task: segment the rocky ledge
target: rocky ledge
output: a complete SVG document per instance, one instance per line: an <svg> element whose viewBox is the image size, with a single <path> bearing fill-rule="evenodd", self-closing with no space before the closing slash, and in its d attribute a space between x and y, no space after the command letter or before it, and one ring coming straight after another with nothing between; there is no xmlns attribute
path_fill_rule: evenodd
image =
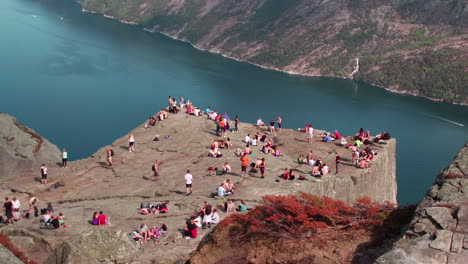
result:
<svg viewBox="0 0 468 264"><path fill-rule="evenodd" d="M41 163L54 164L60 160L61 152L57 147L42 137L32 129L22 125L13 117L7 114L0 113L0 178L8 178L32 169L39 171Z"/></svg>
<svg viewBox="0 0 468 264"><path fill-rule="evenodd" d="M305 132L285 129L274 138L275 144L281 148L282 155L278 157L263 154L260 147L252 147L251 162L264 156L268 165L264 180L256 174L240 178L240 160L234 153L236 147L245 148L244 138L249 132L252 136L257 132L269 134L266 127L259 127L241 122L238 133L228 133L234 148L221 150L224 157L214 158L208 156L210 142L216 138L214 121L181 113L169 115L168 119L157 123L154 127L144 129L142 125L129 132L136 136L135 152L128 152L127 136L117 139L110 147L115 153L113 167L107 165L105 147L99 150L89 158L69 163L67 168L49 164L49 184L43 185L33 179L39 176L38 169L33 171L23 170L15 178L2 180L0 196L16 196L23 204L22 209L27 209L28 200L34 196L40 199L42 209L50 201L55 207L55 214L61 212L65 215L67 227L54 230L41 230L38 218L20 220L15 225L1 227L1 232L9 235L12 241L31 258L48 263L83 263L91 257L101 262L118 261L148 263L158 263L167 260L181 260L195 249L207 230L200 230L198 238L186 240L181 235L186 219L206 201L217 207L227 200L210 197L218 185L230 177L238 189L230 199L237 203L241 199L252 205L259 203L264 195L291 194L301 191L324 195L350 203L363 196L369 196L372 200L396 202L395 148L397 143L394 139L370 147L378 153L372 162L370 169L358 169L351 164L351 151L337 144L318 141L308 144ZM112 246L112 241L123 238L119 234L132 232L142 223L151 226L166 222L169 229L167 237L157 244L151 243L139 248L138 253L131 256L118 254L123 251L117 247L109 249L106 245ZM310 166L296 163L297 155L311 151L330 166L332 173L319 179L310 176ZM141 203L158 203L169 200L169 213L156 215L140 215L136 212ZM94 212L100 210L110 217L111 225L98 228L88 223ZM221 167L227 160L231 165L234 173L208 177L207 167ZM283 181L277 178L286 167L295 169L297 174L305 176L306 180ZM185 196L184 175L188 168L194 176L193 195ZM151 167L155 160L160 160L160 182L153 182ZM334 150L343 158L339 174L334 174ZM81 243L90 237L103 243L95 243L92 249L88 250ZM114 240L109 241L101 230L117 232ZM95 255L101 251L118 252L111 256ZM61 160L53 151L52 155L57 163ZM316 130L316 138L320 131Z"/></svg>
<svg viewBox="0 0 468 264"><path fill-rule="evenodd" d="M395 243L393 249L382 256L376 262L382 264L389 263L422 263L426 264L435 263L445 263L449 264L462 263L466 263L468 256L468 144L466 144L447 169L443 170L436 180L434 184L423 199L416 210L415 215L403 237Z"/></svg>

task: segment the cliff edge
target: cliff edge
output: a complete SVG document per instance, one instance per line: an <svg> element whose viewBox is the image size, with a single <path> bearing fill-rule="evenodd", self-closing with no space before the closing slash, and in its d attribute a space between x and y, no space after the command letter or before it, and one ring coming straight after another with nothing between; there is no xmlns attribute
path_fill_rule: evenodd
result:
<svg viewBox="0 0 468 264"><path fill-rule="evenodd" d="M130 233L143 223L151 227L163 222L168 224L168 235L157 244L150 243L140 248L137 254L130 256L99 256L99 261L111 261L125 259L129 262L137 260L143 263L157 263L166 260L183 259L194 250L208 230L200 229L197 239L183 239L182 234L186 219L206 201L218 208L229 199L237 204L241 199L251 206L261 204L263 195L294 194L300 191L312 193L319 196L325 195L351 203L361 196L369 196L372 200L396 202L395 139L370 147L378 153L371 163L371 169L362 169L352 166L350 150L334 143L327 143L317 140L308 144L306 133L284 128L273 141L281 150L282 155L278 157L261 152L261 146L252 147L251 163L264 156L268 166L263 180L257 172L245 177L240 177L240 160L234 153L236 148L245 148L244 135L258 133L270 135L267 128L244 123L239 123L239 132L227 134L233 144L232 149L221 149L223 156L219 158L209 157L210 142L221 137L215 136L216 124L205 116L199 117L180 113L168 115L168 119L156 123L154 127L144 129L142 125L129 132L135 135L135 152L128 152L128 135L118 139L109 146L115 153L113 166L107 166L105 148L101 148L89 158L71 162L64 168L49 164L48 185L40 184L32 179L40 175L39 171L34 171L9 179L1 179L0 196L15 196L25 205L32 196L39 198L43 208L48 201L54 205L55 214L61 213L65 214L67 227L54 230L40 229L38 218L24 219L11 226L2 227L1 232L7 234L20 249L41 262L56 263L57 259L67 259L68 263L77 263L89 257L90 253L79 254L79 244L67 243L84 234L105 241L105 236L97 231L97 227L89 224L93 212L102 210L111 220L111 225L98 228L117 232ZM322 159L333 171L320 179L310 176L310 166L297 163L296 158L300 153L314 152L314 157ZM141 203L156 204L169 200L169 214L143 215L137 213ZM217 187L229 177L236 186L235 195L225 198L211 197ZM225 161L232 165L232 174L210 176L207 171L208 166L222 168ZM305 180L286 181L278 177L286 167L295 169L297 175L305 176ZM188 197L185 193L184 175L189 168L193 177L193 194ZM157 182L152 181L153 174L151 167L155 160L159 160L161 180ZM342 156L342 163L339 174L334 174L335 150ZM315 139L319 137L320 131L315 130ZM63 256L72 251L72 257ZM220 210L220 218L226 215ZM116 252L121 252L120 248L115 248Z"/></svg>
<svg viewBox="0 0 468 264"><path fill-rule="evenodd" d="M39 171L42 163L55 164L61 160L61 153L57 146L54 145L31 129L22 125L13 117L7 114L0 113L0 177L5 178L9 178L19 174L27 172L29 170L34 170Z"/></svg>
<svg viewBox="0 0 468 264"><path fill-rule="evenodd" d="M450 165L439 175L434 184L427 193L418 206L408 229L400 240L395 243L393 249L377 259L376 263L382 264L407 263L413 264L420 263L428 264L433 263L461 264L466 262L468 258L468 142L458 154Z"/></svg>

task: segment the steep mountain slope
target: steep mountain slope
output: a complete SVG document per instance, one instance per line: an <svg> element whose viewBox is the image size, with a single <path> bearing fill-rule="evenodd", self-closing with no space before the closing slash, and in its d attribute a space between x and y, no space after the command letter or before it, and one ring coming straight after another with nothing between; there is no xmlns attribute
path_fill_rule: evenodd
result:
<svg viewBox="0 0 468 264"><path fill-rule="evenodd" d="M315 1L299 0L80 0L84 8L109 15L119 19L139 23L148 30L161 32L175 38L191 42L197 48L207 50L270 68L297 74L335 76L353 78L378 85L394 91L407 93L455 103L468 104L468 82L466 71L468 64L468 10L464 0L435 0L430 2L422 0L319 0ZM359 59L359 70L353 74L357 59Z"/></svg>

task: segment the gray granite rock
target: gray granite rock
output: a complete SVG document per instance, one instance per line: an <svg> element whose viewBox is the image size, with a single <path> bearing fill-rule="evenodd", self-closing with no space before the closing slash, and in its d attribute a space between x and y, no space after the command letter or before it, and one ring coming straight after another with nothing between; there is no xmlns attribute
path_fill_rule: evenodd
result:
<svg viewBox="0 0 468 264"><path fill-rule="evenodd" d="M436 239L432 241L429 245L431 248L440 250L445 252L449 252L451 247L453 232L446 230L438 230L436 234Z"/></svg>
<svg viewBox="0 0 468 264"><path fill-rule="evenodd" d="M456 220L452 217L450 209L445 207L430 207L425 209L429 217L430 217L435 221L444 229L451 229L455 228L456 224Z"/></svg>
<svg viewBox="0 0 468 264"><path fill-rule="evenodd" d="M451 248L451 252L457 253L461 252L463 245L464 235L459 233L454 233L453 235Z"/></svg>

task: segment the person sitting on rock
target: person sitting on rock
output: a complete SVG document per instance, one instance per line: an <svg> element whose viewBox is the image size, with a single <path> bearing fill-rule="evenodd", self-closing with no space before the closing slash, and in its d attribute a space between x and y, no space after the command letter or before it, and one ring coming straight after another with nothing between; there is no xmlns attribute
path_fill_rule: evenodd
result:
<svg viewBox="0 0 468 264"><path fill-rule="evenodd" d="M295 180L296 178L296 177L295 173L293 169L290 169L288 175L288 179L286 180Z"/></svg>
<svg viewBox="0 0 468 264"><path fill-rule="evenodd" d="M289 172L288 168L285 168L283 172L282 177L284 180L288 180L289 176Z"/></svg>
<svg viewBox="0 0 468 264"><path fill-rule="evenodd" d="M162 236L163 236L167 233L168 229L167 225L163 222L160 222L160 226L157 228L159 231L161 235Z"/></svg>
<svg viewBox="0 0 468 264"><path fill-rule="evenodd" d="M228 193L230 193L234 194L234 191L235 187L230 178L229 178L225 180L224 185L225 186L223 186Z"/></svg>
<svg viewBox="0 0 468 264"><path fill-rule="evenodd" d="M64 225L65 223L65 218L63 214L64 213L59 213L59 216L57 218L60 224L60 225Z"/></svg>
<svg viewBox="0 0 468 264"><path fill-rule="evenodd" d="M99 218L99 214L97 211L93 213L93 216L91 222L92 225L98 225L99 223L98 216Z"/></svg>
<svg viewBox="0 0 468 264"><path fill-rule="evenodd" d="M223 166L222 171L224 173L230 173L232 171L231 167L228 162L225 162Z"/></svg>
<svg viewBox="0 0 468 264"><path fill-rule="evenodd" d="M251 145L247 144L244 150L244 152L246 155L250 155L252 152L250 148L250 146Z"/></svg>
<svg viewBox="0 0 468 264"><path fill-rule="evenodd" d="M103 211L99 211L98 222L98 226L107 225L108 223L108 219L106 215L104 215Z"/></svg>
<svg viewBox="0 0 468 264"><path fill-rule="evenodd" d="M233 201L231 200L229 200L226 205L225 211L226 209L226 215L230 213L235 213L236 211L236 207Z"/></svg>
<svg viewBox="0 0 468 264"><path fill-rule="evenodd" d="M149 208L142 208L138 210L138 213L143 215L147 215L151 214L151 212Z"/></svg>
<svg viewBox="0 0 468 264"><path fill-rule="evenodd" d="M363 158L359 160L359 167L363 169L368 169L369 167L369 161L367 159Z"/></svg>
<svg viewBox="0 0 468 264"><path fill-rule="evenodd" d="M313 177L314 176L321 176L320 165L314 165L311 173Z"/></svg>
<svg viewBox="0 0 468 264"><path fill-rule="evenodd" d="M155 239L155 243L157 243L157 238L158 240L161 236L161 235L160 231L157 228L151 227L148 232L149 237L150 239L153 238Z"/></svg>
<svg viewBox="0 0 468 264"><path fill-rule="evenodd" d="M209 150L209 155L214 158L221 157L222 155L222 154L217 148L213 150Z"/></svg>
<svg viewBox="0 0 468 264"><path fill-rule="evenodd" d="M263 126L265 126L265 124L260 116L257 120L256 125L260 127Z"/></svg>
<svg viewBox="0 0 468 264"><path fill-rule="evenodd" d="M244 141L247 145L248 144L250 143L252 139L251 138L249 133L247 136L246 135Z"/></svg>
<svg viewBox="0 0 468 264"><path fill-rule="evenodd" d="M218 197L229 196L233 194L231 193L226 191L223 186L224 184L225 183L221 183L219 187L217 189L217 193Z"/></svg>
<svg viewBox="0 0 468 264"><path fill-rule="evenodd" d="M235 152L235 154L237 157L241 157L243 154L244 153L242 149L241 148L237 148Z"/></svg>
<svg viewBox="0 0 468 264"><path fill-rule="evenodd" d="M342 137L340 132L337 130L335 130L333 136L336 140L341 140Z"/></svg>
<svg viewBox="0 0 468 264"><path fill-rule="evenodd" d="M144 239L142 235L137 231L139 230L134 230L130 235L130 236L133 240L141 243Z"/></svg>
<svg viewBox="0 0 468 264"><path fill-rule="evenodd" d="M154 117L150 117L148 121L148 124L145 124L144 128L146 129L151 127L155 126L156 122L156 119Z"/></svg>
<svg viewBox="0 0 468 264"><path fill-rule="evenodd" d="M217 209L213 209L213 214L212 212L211 220L210 224L213 225L215 225L219 223L220 222L220 218L218 212L217 214Z"/></svg>
<svg viewBox="0 0 468 264"><path fill-rule="evenodd" d="M145 243L150 239L147 225L143 224L141 224L138 229L138 231L141 235L143 238L143 243Z"/></svg>
<svg viewBox="0 0 468 264"><path fill-rule="evenodd" d="M298 164L302 164L306 163L306 161L304 155L301 153L298 157L297 159L298 163Z"/></svg>
<svg viewBox="0 0 468 264"><path fill-rule="evenodd" d="M328 174L329 173L329 169L327 165L325 164L324 163L320 170L321 171L321 175L324 176Z"/></svg>
<svg viewBox="0 0 468 264"><path fill-rule="evenodd" d="M191 219L186 222L186 225L184 229L184 234L186 239L195 238L197 237L197 227L194 219Z"/></svg>
<svg viewBox="0 0 468 264"><path fill-rule="evenodd" d="M51 220L51 216L50 212L46 210L42 217L42 221L47 225L49 225Z"/></svg>

